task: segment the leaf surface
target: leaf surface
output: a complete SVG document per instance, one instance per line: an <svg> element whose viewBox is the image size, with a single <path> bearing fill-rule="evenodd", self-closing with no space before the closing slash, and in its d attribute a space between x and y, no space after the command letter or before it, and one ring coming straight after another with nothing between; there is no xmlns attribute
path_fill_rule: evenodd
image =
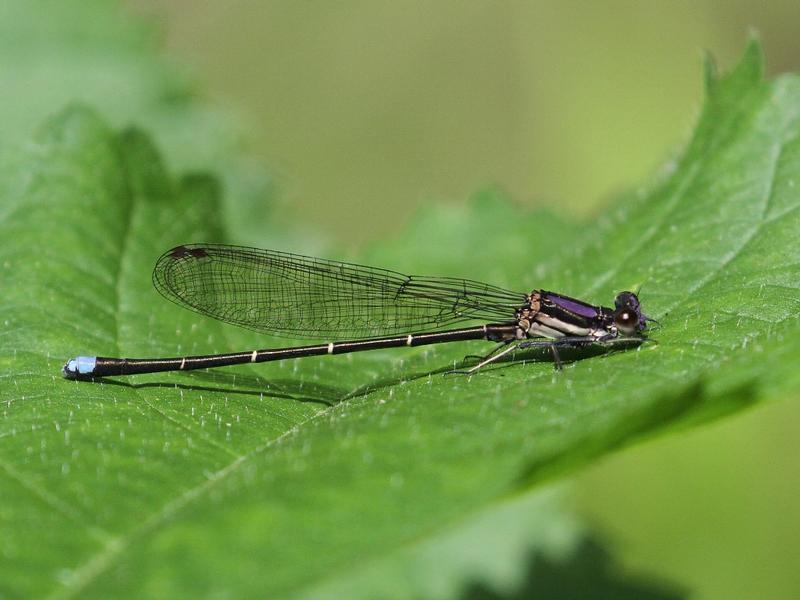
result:
<svg viewBox="0 0 800 600"><path fill-rule="evenodd" d="M162 300L150 286L149 273L158 254L179 243L224 240L216 183L204 175L172 181L146 134L116 133L90 112L77 108L64 113L23 149L5 153L0 164L0 376L1 586L10 595L335 595L335 589L368 596L381 585L382 562L431 541L470 515L642 437L720 417L759 401L798 393L799 213L796 185L800 171L800 80L793 75L762 83L760 49L753 42L738 67L723 79L709 78L709 95L694 136L680 161L669 165L651 187L624 199L590 224L565 224L550 215L516 209L495 192L482 193L465 214L442 208L422 214L403 238L375 245L361 261L406 272L470 277L523 291L540 286L608 305L616 292L641 286L645 312L661 321L655 344L575 361L558 374L547 361L508 362L469 378L440 375L464 354L489 350L476 343L309 359L207 372L161 374L92 384L64 381L58 370L74 354L163 356L250 349L286 344L198 317ZM413 594L400 580L397 595Z"/></svg>

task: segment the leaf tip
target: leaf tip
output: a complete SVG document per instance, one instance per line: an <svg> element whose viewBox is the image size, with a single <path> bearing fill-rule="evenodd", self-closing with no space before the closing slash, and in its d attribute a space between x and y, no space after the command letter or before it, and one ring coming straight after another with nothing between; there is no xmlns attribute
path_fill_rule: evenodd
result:
<svg viewBox="0 0 800 600"><path fill-rule="evenodd" d="M720 96L731 95L738 96L756 87L763 81L764 73L764 57L760 38L757 32L751 31L744 52L739 60L731 70L720 76L713 56L707 50L704 54L704 85L707 99L711 99Z"/></svg>
<svg viewBox="0 0 800 600"><path fill-rule="evenodd" d="M704 80L704 86L707 94L711 94L719 79L719 75L717 63L711 51L705 50L703 54Z"/></svg>
<svg viewBox="0 0 800 600"><path fill-rule="evenodd" d="M760 83L763 79L764 73L764 55L760 37L756 31L751 30L745 50L741 58L734 68L723 78L731 83L735 82L744 87L754 87Z"/></svg>
<svg viewBox="0 0 800 600"><path fill-rule="evenodd" d="M739 64L735 70L741 70L750 74L755 82L759 81L763 78L764 70L764 54L760 36L757 30L751 29L748 33L748 39L744 54Z"/></svg>

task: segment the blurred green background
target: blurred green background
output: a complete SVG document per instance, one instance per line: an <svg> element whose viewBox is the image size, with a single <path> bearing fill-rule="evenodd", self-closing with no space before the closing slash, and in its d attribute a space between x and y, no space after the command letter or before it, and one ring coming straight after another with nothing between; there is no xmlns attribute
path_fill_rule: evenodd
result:
<svg viewBox="0 0 800 600"><path fill-rule="evenodd" d="M761 32L769 74L800 70L800 4L784 0L760 5L750 2L619 1L601 2L368 2L322 3L230 0L223 2L128 0L128 6L161 22L165 48L176 63L190 66L201 90L216 104L234 110L245 125L247 149L274 177L278 206L268 210L321 236L327 243L352 250L387 235L398 235L416 208L427 202L463 203L477 188L496 183L520 204L551 206L555 211L585 218L597 213L615 194L641 186L655 169L666 167L688 136L702 101L702 56L708 50L725 70L741 54L749 30ZM800 461L795 445L800 413L793 398L724 422L626 450L577 476L574 487L577 509L593 523L627 567L686 585L696 598L800 597L799 540ZM267 203L249 206L256 224L267 214ZM253 241L256 229L242 235Z"/></svg>

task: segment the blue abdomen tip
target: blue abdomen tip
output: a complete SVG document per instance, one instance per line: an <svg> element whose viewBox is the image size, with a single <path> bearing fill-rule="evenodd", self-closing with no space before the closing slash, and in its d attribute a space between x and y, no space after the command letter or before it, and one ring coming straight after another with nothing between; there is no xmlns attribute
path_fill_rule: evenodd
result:
<svg viewBox="0 0 800 600"><path fill-rule="evenodd" d="M63 375L68 378L77 378L84 376L91 375L95 369L96 363L96 357L92 356L79 356L68 361L63 368Z"/></svg>

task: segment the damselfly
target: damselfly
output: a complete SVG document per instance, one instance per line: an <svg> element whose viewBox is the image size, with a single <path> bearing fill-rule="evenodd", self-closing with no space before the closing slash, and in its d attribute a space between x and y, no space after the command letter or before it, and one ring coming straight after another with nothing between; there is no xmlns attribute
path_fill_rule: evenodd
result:
<svg viewBox="0 0 800 600"><path fill-rule="evenodd" d="M97 377L196 369L397 347L409 347L468 340L485 340L498 343L496 348L463 373L472 373L514 351L532 348L549 348L557 368L562 368L558 348L625 342L639 343L647 339L644 333L650 320L642 311L636 294L628 291L617 294L614 308L593 305L567 296L543 290L520 293L476 281L446 277L407 276L394 271L267 250L226 245L198 244L175 247L158 258L152 278L156 289L169 300L204 315L256 331L285 336L338 339L352 335L352 341L330 341L314 345L210 355L169 358L119 358L80 356L68 361L62 370L66 378L85 380ZM484 324L450 329L445 328L476 320Z"/></svg>

